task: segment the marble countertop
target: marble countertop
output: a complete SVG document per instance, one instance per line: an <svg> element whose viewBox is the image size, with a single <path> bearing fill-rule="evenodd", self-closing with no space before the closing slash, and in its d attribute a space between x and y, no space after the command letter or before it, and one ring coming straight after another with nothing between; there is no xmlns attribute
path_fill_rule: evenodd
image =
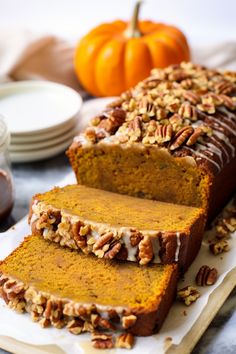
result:
<svg viewBox="0 0 236 354"><path fill-rule="evenodd" d="M4 231L18 221L28 213L28 205L33 194L40 192L44 192L71 171L68 161L64 154L62 154L52 159L38 162L23 164L13 164L12 169L14 179L15 191L15 204L12 212L8 219L0 224L0 232ZM236 289L235 289L225 303L193 351L193 354L236 354L236 337L235 333L236 323ZM0 354L7 353L6 351L0 349Z"/></svg>

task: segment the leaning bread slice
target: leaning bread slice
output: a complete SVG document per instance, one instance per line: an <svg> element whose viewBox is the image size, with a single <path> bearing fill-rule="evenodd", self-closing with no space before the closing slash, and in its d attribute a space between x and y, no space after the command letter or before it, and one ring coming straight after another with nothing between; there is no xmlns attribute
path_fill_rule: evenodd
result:
<svg viewBox="0 0 236 354"><path fill-rule="evenodd" d="M142 265L150 263L158 263L165 264L178 262L182 270L186 270L195 257L200 247L205 221L204 213L202 209L192 207L142 199L91 188L81 185L70 185L63 188L56 188L44 194L37 194L33 199L31 209L30 218L32 233L39 234L45 238L59 243L63 246L81 250L86 254L93 253L100 258L113 258L138 262Z"/></svg>
<svg viewBox="0 0 236 354"><path fill-rule="evenodd" d="M140 267L131 262L119 262L103 260L99 260L92 255L85 255L70 249L62 248L55 243L47 241L37 235L33 235L26 238L20 246L0 264L0 294L10 307L21 312L27 311L32 314L33 319L39 321L44 326L52 325L58 328L66 326L73 333L77 334L81 332L103 329L109 330L122 329L127 330L134 334L143 336L151 334L159 329L167 314L175 295L177 280L177 265L152 265L148 267Z"/></svg>

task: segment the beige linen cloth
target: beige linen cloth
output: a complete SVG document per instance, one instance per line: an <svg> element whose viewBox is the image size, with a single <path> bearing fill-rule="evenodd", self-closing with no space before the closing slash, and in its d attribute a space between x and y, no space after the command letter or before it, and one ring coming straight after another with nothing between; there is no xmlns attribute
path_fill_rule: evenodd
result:
<svg viewBox="0 0 236 354"><path fill-rule="evenodd" d="M41 79L53 81L65 84L79 91L84 96L85 94L78 82L74 73L73 66L73 56L75 44L71 44L66 41L51 35L38 35L28 31L12 31L0 29L0 82L4 82L14 80L18 80ZM236 43L230 42L228 43L222 43L213 47L206 47L193 48L192 53L192 57L193 61L210 67L216 67L226 69L236 70Z"/></svg>

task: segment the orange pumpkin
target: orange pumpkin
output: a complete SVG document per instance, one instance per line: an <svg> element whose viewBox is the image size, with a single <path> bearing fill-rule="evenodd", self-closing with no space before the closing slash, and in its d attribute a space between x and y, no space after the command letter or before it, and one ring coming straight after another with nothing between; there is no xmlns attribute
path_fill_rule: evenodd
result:
<svg viewBox="0 0 236 354"><path fill-rule="evenodd" d="M80 41L76 49L74 61L76 73L81 83L87 91L95 96L114 96L118 95L149 75L150 71L153 67L163 67L183 61L187 61L191 58L187 41L183 33L175 27L161 23L157 23L150 21L138 21L138 15L141 1L138 1L135 7L133 16L129 24L120 20L109 23L102 24L91 31Z"/></svg>

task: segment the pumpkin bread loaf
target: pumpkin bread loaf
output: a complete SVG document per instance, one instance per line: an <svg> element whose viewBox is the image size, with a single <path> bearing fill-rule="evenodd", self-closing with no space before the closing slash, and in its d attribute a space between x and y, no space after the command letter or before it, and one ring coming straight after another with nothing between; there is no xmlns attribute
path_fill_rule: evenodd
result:
<svg viewBox="0 0 236 354"><path fill-rule="evenodd" d="M235 154L236 144L236 73L230 72L220 72L189 63L183 63L162 69L154 69L149 77L122 95L91 121L91 126L87 128L85 132L75 138L67 153L77 178L78 183L115 192L172 203L201 207L207 210L209 219L215 215L235 190L236 160Z"/></svg>
<svg viewBox="0 0 236 354"><path fill-rule="evenodd" d="M168 312L176 293L177 277L177 265L152 265L142 268L131 262L117 262L98 259L91 255L85 255L69 249L63 249L59 245L45 240L39 236L29 236L13 253L0 263L0 295L10 307L20 312L28 311L34 320L40 322L42 326L52 325L58 328L66 326L72 333L77 334L81 332L103 329L108 330L123 329L140 336L150 335L159 329Z"/></svg>
<svg viewBox="0 0 236 354"><path fill-rule="evenodd" d="M46 239L54 241L63 246L81 250L86 254L93 253L100 258L127 260L137 262L142 265L154 262L164 264L178 262L182 271L186 270L195 257L200 247L205 221L205 216L202 209L132 197L92 188L81 185L70 185L63 188L56 188L43 194L37 194L32 200L29 220L32 228L32 233L41 235Z"/></svg>

